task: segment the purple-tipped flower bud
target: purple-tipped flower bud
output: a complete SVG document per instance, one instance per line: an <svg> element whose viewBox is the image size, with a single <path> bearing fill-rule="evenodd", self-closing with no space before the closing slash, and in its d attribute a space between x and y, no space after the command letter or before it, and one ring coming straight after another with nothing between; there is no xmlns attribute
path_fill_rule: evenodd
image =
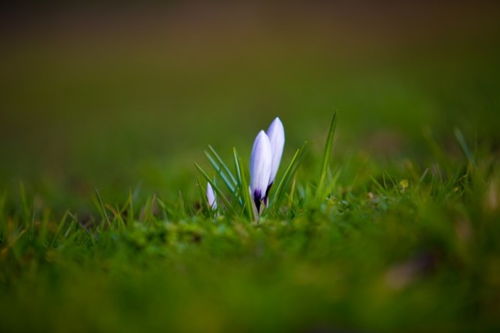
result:
<svg viewBox="0 0 500 333"><path fill-rule="evenodd" d="M261 202L266 200L266 194L271 174L272 160L272 155L271 144L267 135L264 131L260 131L254 142L251 155L250 166L250 175L251 179L250 184L250 191L258 212L260 211Z"/></svg>
<svg viewBox="0 0 500 333"><path fill-rule="evenodd" d="M272 162L271 173L268 185L272 185L274 181L278 171L283 152L285 140L285 136L283 124L277 116L270 125L267 131L267 135L270 141L271 146L272 158Z"/></svg>
<svg viewBox="0 0 500 333"><path fill-rule="evenodd" d="M208 204L210 208L215 210L217 207L216 197L212 187L210 184L211 183L207 183L206 195L207 197Z"/></svg>

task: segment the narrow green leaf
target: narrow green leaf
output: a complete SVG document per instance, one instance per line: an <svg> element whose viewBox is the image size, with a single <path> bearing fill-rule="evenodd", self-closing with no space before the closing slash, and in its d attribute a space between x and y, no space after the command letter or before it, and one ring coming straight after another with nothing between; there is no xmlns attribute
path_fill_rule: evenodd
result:
<svg viewBox="0 0 500 333"><path fill-rule="evenodd" d="M123 229L125 226L125 222L123 219L121 210L118 209L109 204L106 204L106 209L110 211L113 215L113 222L117 222L112 225L116 225L120 228Z"/></svg>
<svg viewBox="0 0 500 333"><path fill-rule="evenodd" d="M201 184L197 176L196 179L196 185L197 185L200 198L200 203L202 207L203 211L208 211L208 205L205 191L204 190L205 187Z"/></svg>
<svg viewBox="0 0 500 333"><path fill-rule="evenodd" d="M68 237L70 234L70 232L73 228L78 222L77 221L77 217L73 215L69 215L73 218L72 219L69 225L64 234L64 238L68 238Z"/></svg>
<svg viewBox="0 0 500 333"><path fill-rule="evenodd" d="M53 246L57 240L62 230L66 223L66 221L68 218L69 217L74 218L70 211L68 210L67 209L59 223L55 233L52 240L51 245Z"/></svg>
<svg viewBox="0 0 500 333"><path fill-rule="evenodd" d="M325 189L325 193L327 194L332 192L336 185L340 175L341 171L340 169L336 171L335 171L333 175L332 177L331 175L331 180L328 184Z"/></svg>
<svg viewBox="0 0 500 333"><path fill-rule="evenodd" d="M106 208L103 200L97 188L96 187L95 191L97 202L95 203L103 219L109 225L107 226L111 226L111 222L107 213L107 209Z"/></svg>
<svg viewBox="0 0 500 333"><path fill-rule="evenodd" d="M317 199L321 199L324 195L325 185L326 180L329 166L330 162L330 158L332 149L334 136L336 127L336 112L334 112L331 120L325 145L323 154L322 165L320 176L316 193Z"/></svg>
<svg viewBox="0 0 500 333"><path fill-rule="evenodd" d="M289 206L291 207L293 204L294 196L296 188L296 175L293 176L290 190L289 198L288 196L289 202Z"/></svg>
<svg viewBox="0 0 500 333"><path fill-rule="evenodd" d="M230 178L230 176L226 175L226 174L222 166L216 161L214 157L211 156L209 152L205 151L204 153L215 171L220 178L221 178L228 189L234 196L235 194L235 186L233 182Z"/></svg>
<svg viewBox="0 0 500 333"><path fill-rule="evenodd" d="M288 165L280 179L275 189L271 188L271 192L273 192L272 200L270 201L270 205L277 205L280 201L283 196L285 188L286 188L290 180L294 175L297 170L304 155L304 152L307 145L306 141L301 148L297 149Z"/></svg>
<svg viewBox="0 0 500 333"><path fill-rule="evenodd" d="M249 190L249 186L247 181L247 177L246 168L242 164L237 152L235 148L233 148L233 155L237 171L237 174L239 178L238 180L241 185L240 188L240 194L243 199L244 203L244 207L250 220L254 220L255 218L252 199Z"/></svg>
<svg viewBox="0 0 500 333"><path fill-rule="evenodd" d="M131 225L133 222L135 217L133 201L133 195L131 190L129 190L129 193L127 202L123 210L123 212L127 211L127 223Z"/></svg>
<svg viewBox="0 0 500 333"><path fill-rule="evenodd" d="M470 164L471 165L475 167L477 165L476 164L473 153L471 152L467 143L465 137L461 131L457 128L454 129L454 134L460 146L462 151Z"/></svg>
<svg viewBox="0 0 500 333"><path fill-rule="evenodd" d="M421 176L418 181L419 185L420 184L423 182L427 175L429 171L429 168L426 168Z"/></svg>
<svg viewBox="0 0 500 333"><path fill-rule="evenodd" d="M238 199L241 206L245 205L244 193L241 191L245 189L242 184L242 171L240 167L240 164L238 155L235 147L233 147L233 158L236 171L236 178L237 186L236 190L238 193Z"/></svg>
<svg viewBox="0 0 500 333"><path fill-rule="evenodd" d="M373 182L379 190L381 193L385 194L387 193L386 188L374 177L372 176L370 177Z"/></svg>
<svg viewBox="0 0 500 333"><path fill-rule="evenodd" d="M208 148L217 160L219 163L224 169L226 173L230 178L234 185L236 185L236 179L231 171L228 166L227 166L219 155L211 145L209 145Z"/></svg>
<svg viewBox="0 0 500 333"><path fill-rule="evenodd" d="M241 186L242 180L241 168L240 168L238 160L238 155L235 147L233 147L233 156L236 172L236 177L237 185L240 186Z"/></svg>

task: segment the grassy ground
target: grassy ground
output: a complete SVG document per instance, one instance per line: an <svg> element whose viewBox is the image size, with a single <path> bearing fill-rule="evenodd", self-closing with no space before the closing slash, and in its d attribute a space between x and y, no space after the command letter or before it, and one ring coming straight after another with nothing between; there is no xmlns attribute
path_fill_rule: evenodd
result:
<svg viewBox="0 0 500 333"><path fill-rule="evenodd" d="M21 190L21 196L2 196L0 272L2 326L5 330L42 331L109 331L161 330L168 328L175 331L264 330L305 331L325 329L394 330L406 328L417 331L429 329L445 330L496 329L499 291L499 170L497 162L486 150L451 158L434 146L436 163L419 165L411 160L381 163L366 155L355 154L333 164L340 173L332 191L318 202L314 200L318 174L314 158L305 161L280 207L271 210L257 223L221 210L218 216L210 216L201 206L199 197L180 194L177 200L162 201L161 197L130 192L130 201L109 205L97 193L93 198L96 208L83 215L70 209L62 216L54 213L41 198ZM187 177L184 188L197 187Z"/></svg>
<svg viewBox="0 0 500 333"><path fill-rule="evenodd" d="M289 32L253 33L245 26L222 42L217 31L201 36L177 27L181 41L160 35L133 48L112 36L81 36L80 30L49 33L2 44L10 46L1 61L0 176L0 331L121 331L289 331L309 332L352 331L492 331L500 329L500 247L499 84L500 66L496 35L481 33L422 43L380 40L377 44L354 36L347 41L319 26L325 35ZM233 147L237 148L245 166L254 136L277 115L284 121L287 138L281 176L297 148L308 141L301 163L278 204L269 208L257 223L239 209L232 213L221 201L217 214L208 211L197 181L204 182L194 163L214 174L202 152L211 143L226 161L231 161ZM337 114L337 127L325 183L320 182L328 125L334 110Z"/></svg>

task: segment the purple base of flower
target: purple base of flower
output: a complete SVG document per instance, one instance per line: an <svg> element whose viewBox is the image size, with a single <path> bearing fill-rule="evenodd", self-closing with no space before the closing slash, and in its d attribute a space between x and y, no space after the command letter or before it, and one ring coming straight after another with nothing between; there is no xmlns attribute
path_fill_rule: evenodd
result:
<svg viewBox="0 0 500 333"><path fill-rule="evenodd" d="M269 184L267 188L264 197L262 194L260 190L255 190L253 193L253 199L258 213L260 210L262 202L267 206L268 202L268 198L269 192L273 184L272 182L271 184Z"/></svg>
<svg viewBox="0 0 500 333"><path fill-rule="evenodd" d="M263 198L261 191L259 190L255 190L253 193L253 199L258 213L259 211L260 213L260 209L262 201L265 200L265 195Z"/></svg>

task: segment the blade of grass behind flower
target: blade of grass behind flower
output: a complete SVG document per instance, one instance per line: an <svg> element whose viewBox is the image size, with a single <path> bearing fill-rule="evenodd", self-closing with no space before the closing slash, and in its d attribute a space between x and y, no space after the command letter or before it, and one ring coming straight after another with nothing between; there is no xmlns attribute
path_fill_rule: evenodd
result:
<svg viewBox="0 0 500 333"><path fill-rule="evenodd" d="M301 148L297 149L290 162L284 172L278 184L273 192L272 200L270 201L270 205L275 205L283 198L284 190L287 186L290 180L294 175L299 166L303 156L307 143L306 141Z"/></svg>
<svg viewBox="0 0 500 333"><path fill-rule="evenodd" d="M236 190L238 191L239 195L239 197L238 197L240 205L244 206L245 202L244 196L241 191L242 187L242 172L240 167L239 158L235 147L233 147L233 157L236 173L236 178L237 186Z"/></svg>
<svg viewBox="0 0 500 333"><path fill-rule="evenodd" d="M235 195L235 186L233 182L228 175L226 175L225 171L223 168L216 159L216 158L212 156L210 152L206 151L205 150L205 154L211 165L217 174L222 180L228 189L231 193L231 194Z"/></svg>
<svg viewBox="0 0 500 333"><path fill-rule="evenodd" d="M240 193L242 198L244 202L244 206L247 212L247 214L250 220L254 220L255 218L252 201L249 190L249 186L247 180L246 174L246 170L242 164L237 152L237 150L233 147L233 153L234 161L239 179L238 180L240 184Z"/></svg>
<svg viewBox="0 0 500 333"><path fill-rule="evenodd" d="M220 156L210 144L208 147L208 148L212 154L217 160L219 163L224 169L225 173L229 176L231 181L232 181L233 185L236 185L237 182L235 177L230 169Z"/></svg>

